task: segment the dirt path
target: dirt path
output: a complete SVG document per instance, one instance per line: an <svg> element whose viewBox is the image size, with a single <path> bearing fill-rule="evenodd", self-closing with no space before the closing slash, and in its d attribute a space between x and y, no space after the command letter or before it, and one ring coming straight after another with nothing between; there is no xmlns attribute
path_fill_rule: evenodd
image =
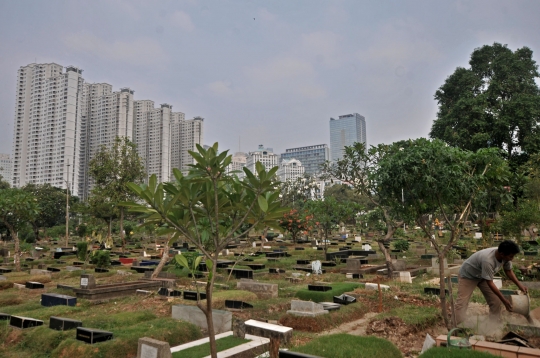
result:
<svg viewBox="0 0 540 358"><path fill-rule="evenodd" d="M320 333L319 335L325 335L343 333L347 333L352 335L361 336L366 335L366 329L370 320L379 313L370 312L365 314L363 318L343 324L338 327L331 330L325 331Z"/></svg>

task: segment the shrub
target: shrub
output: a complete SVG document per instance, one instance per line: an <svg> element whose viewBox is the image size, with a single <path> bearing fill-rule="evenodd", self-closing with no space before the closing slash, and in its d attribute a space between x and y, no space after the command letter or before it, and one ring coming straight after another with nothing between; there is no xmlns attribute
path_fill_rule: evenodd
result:
<svg viewBox="0 0 540 358"><path fill-rule="evenodd" d="M354 336L347 334L336 334L319 337L302 346L293 348L291 351L324 357L343 358L401 358L402 355L398 348L389 341L376 337Z"/></svg>
<svg viewBox="0 0 540 358"><path fill-rule="evenodd" d="M400 250L398 251L404 252L409 250L409 243L407 240L401 239L399 240L397 240L393 241L393 245L395 250Z"/></svg>
<svg viewBox="0 0 540 358"><path fill-rule="evenodd" d="M84 241L77 243L77 256L79 260L84 261L86 260L88 248L88 243Z"/></svg>
<svg viewBox="0 0 540 358"><path fill-rule="evenodd" d="M337 296L347 292L353 291L355 289L360 286L360 284L352 283L336 283L331 285L332 289L328 291L324 292L316 291L310 291L307 289L298 290L295 296L303 300L318 302L333 302L333 296Z"/></svg>
<svg viewBox="0 0 540 358"><path fill-rule="evenodd" d="M91 260L92 264L96 265L96 267L100 268L104 268L110 266L111 261L110 258L110 252L106 250L97 250L99 251L94 251L94 253Z"/></svg>
<svg viewBox="0 0 540 358"><path fill-rule="evenodd" d="M76 231L77 235L81 238L85 237L89 231L88 232L88 228L87 224L83 223L81 223L76 227Z"/></svg>

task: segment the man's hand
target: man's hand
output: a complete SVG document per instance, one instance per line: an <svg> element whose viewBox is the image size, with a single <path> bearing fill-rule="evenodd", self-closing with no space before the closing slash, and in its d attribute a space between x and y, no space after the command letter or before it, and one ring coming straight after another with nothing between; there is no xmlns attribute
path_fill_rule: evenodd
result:
<svg viewBox="0 0 540 358"><path fill-rule="evenodd" d="M520 284L519 286L518 286L520 290L526 294L528 293L528 288Z"/></svg>
<svg viewBox="0 0 540 358"><path fill-rule="evenodd" d="M512 303L510 302L506 299L505 299L502 301L505 306L506 310L510 312L512 312L513 308Z"/></svg>

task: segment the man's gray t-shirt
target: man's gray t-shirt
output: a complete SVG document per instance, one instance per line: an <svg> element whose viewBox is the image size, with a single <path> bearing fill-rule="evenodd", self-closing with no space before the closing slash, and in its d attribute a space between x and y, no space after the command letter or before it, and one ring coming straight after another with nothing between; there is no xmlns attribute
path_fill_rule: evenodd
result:
<svg viewBox="0 0 540 358"><path fill-rule="evenodd" d="M505 270L512 270L512 263L509 261L504 261L500 262L496 259L495 254L499 248L495 247L493 248L483 249L470 256L462 265L459 272L460 277L477 280L483 279L486 280L493 280L494 275L499 271L502 266Z"/></svg>

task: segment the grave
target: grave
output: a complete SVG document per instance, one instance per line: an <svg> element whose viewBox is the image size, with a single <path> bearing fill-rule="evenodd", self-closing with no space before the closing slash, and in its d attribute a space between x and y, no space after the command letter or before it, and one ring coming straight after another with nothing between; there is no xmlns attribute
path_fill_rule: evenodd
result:
<svg viewBox="0 0 540 358"><path fill-rule="evenodd" d="M321 264L323 267L335 267L337 265L336 262L332 261L322 261Z"/></svg>
<svg viewBox="0 0 540 358"><path fill-rule="evenodd" d="M245 322L246 334L272 339L277 338L281 344L287 345L291 341L292 337L293 329L289 327L267 323L251 319Z"/></svg>
<svg viewBox="0 0 540 358"><path fill-rule="evenodd" d="M323 285L308 285L308 290L310 291L314 291L325 292L331 290L332 288L331 286Z"/></svg>
<svg viewBox="0 0 540 358"><path fill-rule="evenodd" d="M96 267L95 270L96 273L108 273L109 271L108 269Z"/></svg>
<svg viewBox="0 0 540 358"><path fill-rule="evenodd" d="M218 352L218 357L223 358L227 357L230 358L240 358L263 357L267 356L266 354L269 348L270 340L267 338L246 334L243 338L249 341L245 343L228 349L226 349ZM209 343L209 338L207 337L178 346L172 347L170 351L174 353L180 352L191 348ZM234 332L230 331L215 335L216 341L225 337L234 335Z"/></svg>
<svg viewBox="0 0 540 358"><path fill-rule="evenodd" d="M53 293L46 293L41 295L41 305L47 307L62 305L71 306L76 306L77 300L76 298L71 296Z"/></svg>
<svg viewBox="0 0 540 358"><path fill-rule="evenodd" d="M47 271L52 272L60 272L61 270L61 269L53 267L49 267L48 266Z"/></svg>
<svg viewBox="0 0 540 358"><path fill-rule="evenodd" d="M355 297L349 295L344 294L337 296L333 296L333 302L337 304L343 305L347 305L353 303L357 301Z"/></svg>
<svg viewBox="0 0 540 358"><path fill-rule="evenodd" d="M138 289L149 290L156 290L163 286L160 281L146 280L141 280L132 282L108 284L109 285L96 285L94 275L81 275L81 288L76 288L73 290L77 298L86 299L93 301L110 299L125 296L134 295Z"/></svg>
<svg viewBox="0 0 540 358"><path fill-rule="evenodd" d="M57 289L72 290L75 288L72 286L61 284L57 284Z"/></svg>
<svg viewBox="0 0 540 358"><path fill-rule="evenodd" d="M147 271L153 272L154 270L154 268L153 267L145 266L132 266L131 269L136 271L138 273L145 273Z"/></svg>
<svg viewBox="0 0 540 358"><path fill-rule="evenodd" d="M89 328L77 327L76 340L82 341L86 343L93 344L106 341L113 339L113 333L107 331Z"/></svg>
<svg viewBox="0 0 540 358"><path fill-rule="evenodd" d="M303 259L299 259L301 260L297 260L296 263L298 265L306 265L310 264L311 261L309 260Z"/></svg>
<svg viewBox="0 0 540 358"><path fill-rule="evenodd" d="M245 309L249 309L254 307L252 305L242 301L232 300L225 300L225 305L227 308L234 309L239 309L237 310Z"/></svg>
<svg viewBox="0 0 540 358"><path fill-rule="evenodd" d="M245 266L246 266L253 270L260 270L265 268L265 265L263 264L245 264Z"/></svg>
<svg viewBox="0 0 540 358"><path fill-rule="evenodd" d="M376 283L366 283L365 285L365 289L368 290L378 290L378 284ZM390 287L387 285L380 284L381 291L382 290L388 290Z"/></svg>
<svg viewBox="0 0 540 358"><path fill-rule="evenodd" d="M356 257L352 258L350 257L346 259L346 268L340 269L341 273L359 273L363 266L364 265L368 264L368 260L364 257Z"/></svg>
<svg viewBox="0 0 540 358"><path fill-rule="evenodd" d="M0 313L0 321L5 320L10 320L11 316L10 314Z"/></svg>
<svg viewBox="0 0 540 358"><path fill-rule="evenodd" d="M182 292L177 290L169 289L171 288L161 287L158 291L158 295L168 297L180 297L182 296Z"/></svg>
<svg viewBox="0 0 540 358"><path fill-rule="evenodd" d="M172 305L172 318L189 322L201 328L206 329L208 328L205 315L198 307L185 305ZM212 309L212 313L214 328L216 334L230 331L232 326L232 313L228 311Z"/></svg>
<svg viewBox="0 0 540 358"><path fill-rule="evenodd" d="M79 270L83 270L79 267L71 266L66 266L65 269L66 271L71 272Z"/></svg>
<svg viewBox="0 0 540 358"><path fill-rule="evenodd" d="M269 298L278 298L278 284L263 283L251 280L240 279L237 283L237 289L242 290L248 291L256 294L258 298L266 299Z"/></svg>
<svg viewBox="0 0 540 358"><path fill-rule="evenodd" d="M51 275L51 272L47 270L43 269L31 269L30 272L31 275Z"/></svg>
<svg viewBox="0 0 540 358"><path fill-rule="evenodd" d="M278 274L287 272L286 271L286 270L278 268L270 268L269 271L269 273L274 274Z"/></svg>
<svg viewBox="0 0 540 358"><path fill-rule="evenodd" d="M161 341L146 337L144 337L139 339L138 344L137 358L171 358L172 356L171 349L170 345L166 342Z"/></svg>
<svg viewBox="0 0 540 358"><path fill-rule="evenodd" d="M82 327L82 323L81 321L58 317L51 316L50 319L49 328L52 329L56 330L63 331L74 329L80 327Z"/></svg>
<svg viewBox="0 0 540 358"><path fill-rule="evenodd" d="M253 270L239 269L234 268L230 268L226 270L228 271L226 272L231 273L232 271L232 275L237 279L247 278L248 279L253 279Z"/></svg>
<svg viewBox="0 0 540 358"><path fill-rule="evenodd" d="M44 287L44 285L43 284L39 282L28 281L25 283L25 287L28 289L43 289Z"/></svg>
<svg viewBox="0 0 540 358"><path fill-rule="evenodd" d="M31 318L20 316L11 316L10 319L10 326L23 329L39 326L43 325L43 321Z"/></svg>
<svg viewBox="0 0 540 358"><path fill-rule="evenodd" d="M190 300L197 301L197 298L199 294L199 299L202 300L206 299L206 293L201 292L197 293L196 291L187 291L187 290L183 292L183 299L186 300Z"/></svg>
<svg viewBox="0 0 540 358"><path fill-rule="evenodd" d="M407 271L395 271L394 274L398 281L404 283L412 283L412 280L411 273Z"/></svg>
<svg viewBox="0 0 540 358"><path fill-rule="evenodd" d="M291 309L286 312L296 316L304 316L313 317L324 314L328 314L328 310L324 309L322 304L319 304L311 301L291 300Z"/></svg>

